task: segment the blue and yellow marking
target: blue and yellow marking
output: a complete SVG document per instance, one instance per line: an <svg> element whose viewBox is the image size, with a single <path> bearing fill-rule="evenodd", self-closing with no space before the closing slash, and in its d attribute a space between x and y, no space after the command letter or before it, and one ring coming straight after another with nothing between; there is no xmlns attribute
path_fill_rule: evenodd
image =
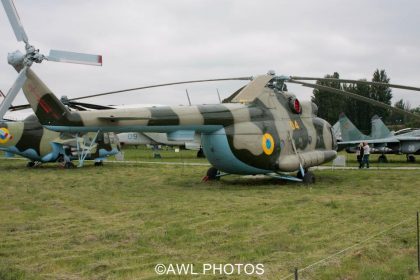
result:
<svg viewBox="0 0 420 280"><path fill-rule="evenodd" d="M263 150L266 155L271 155L273 152L275 147L275 143L273 138L271 134L267 133L265 133L262 138L262 146Z"/></svg>
<svg viewBox="0 0 420 280"><path fill-rule="evenodd" d="M5 144L10 140L13 138L8 129L6 128L0 128L0 144Z"/></svg>

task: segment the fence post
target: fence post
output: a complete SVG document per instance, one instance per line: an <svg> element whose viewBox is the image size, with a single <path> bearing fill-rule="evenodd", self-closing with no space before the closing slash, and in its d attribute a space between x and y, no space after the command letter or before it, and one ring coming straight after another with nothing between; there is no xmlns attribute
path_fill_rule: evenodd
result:
<svg viewBox="0 0 420 280"><path fill-rule="evenodd" d="M298 280L298 268L295 268L294 272L294 276L295 280Z"/></svg>
<svg viewBox="0 0 420 280"><path fill-rule="evenodd" d="M420 273L420 247L419 230L419 211L417 211L417 258L418 270Z"/></svg>

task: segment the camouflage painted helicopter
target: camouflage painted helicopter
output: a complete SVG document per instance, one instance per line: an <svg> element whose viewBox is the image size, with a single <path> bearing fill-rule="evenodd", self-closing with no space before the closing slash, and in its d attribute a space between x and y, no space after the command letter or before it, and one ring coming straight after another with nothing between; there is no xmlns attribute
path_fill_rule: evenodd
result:
<svg viewBox="0 0 420 280"><path fill-rule="evenodd" d="M54 131L72 133L95 132L159 132L172 134L190 131L201 133L202 145L207 158L213 166L207 172L206 179L212 180L228 174L263 174L279 178L312 183L316 180L308 168L325 163L335 158L337 145L328 122L317 117L317 106L311 102L300 102L295 95L285 91L285 82L295 83L355 98L408 115L419 116L355 94L325 86L303 82L303 80L332 80L327 78L313 78L282 76L275 76L273 72L253 78L245 77L212 80L251 80L249 84L235 92L220 105L176 106L72 112L67 109L30 68L33 62L41 62L46 58L38 52L34 53L34 47L27 47L27 54L15 53L9 56L9 62L20 74L8 94L16 95L17 91L21 88L42 125ZM17 39L22 40L28 45L27 38L15 9L11 6L12 11L8 15ZM411 89L420 91L420 88L370 82L333 79L345 83L364 83L392 87ZM296 177L283 173L299 171ZM172 83L176 84L205 81L204 80ZM75 55L79 60L83 60L83 56ZM4 4L12 0L2 0Z"/></svg>
<svg viewBox="0 0 420 280"><path fill-rule="evenodd" d="M99 133L95 135L87 134L73 135L51 131L42 127L35 115L30 116L23 121L4 121L3 117L9 109L13 100L21 87L25 79L24 75L27 68L31 66L33 62L40 62L43 60L84 64L102 66L102 56L54 50L51 50L49 56L44 56L28 42L28 38L24 30L12 0L1 0L9 20L12 25L17 40L25 42L26 55L24 55L19 51L9 54L9 60L25 60L25 65L16 82L5 97L0 106L0 149L7 153L20 155L31 160L27 166L34 166L40 163L45 162L63 161L64 167L72 167L73 165L70 160L78 158L81 165L85 159L95 159L97 165L102 164L102 160L109 155L114 155L119 152L119 144L116 136L112 133Z"/></svg>
<svg viewBox="0 0 420 280"><path fill-rule="evenodd" d="M5 152L9 155L19 155L30 160L27 165L29 167L35 167L46 162L58 162L62 164L64 168L70 168L74 166L71 160L78 159L81 165L85 159L95 160L95 166L102 165L103 160L109 156L115 155L120 152L120 147L118 139L114 133L102 133L98 134L96 140L94 133L89 133L85 134L81 137L76 137L68 133L62 133L49 130L42 126L35 115L31 115L23 121L0 121L0 150Z"/></svg>

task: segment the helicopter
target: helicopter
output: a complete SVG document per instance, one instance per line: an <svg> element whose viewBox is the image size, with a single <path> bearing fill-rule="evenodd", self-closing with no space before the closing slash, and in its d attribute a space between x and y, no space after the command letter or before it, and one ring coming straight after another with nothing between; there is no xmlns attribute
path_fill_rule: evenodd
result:
<svg viewBox="0 0 420 280"><path fill-rule="evenodd" d="M95 166L101 166L105 158L120 153L120 147L117 136L113 133L101 133L97 135L91 133L87 133L82 136L77 138L70 134L57 132L49 130L41 125L35 115L31 115L22 121L0 121L0 151L4 151L9 157L16 155L29 159L26 167L37 167L43 163L50 162L57 162L64 168L74 168L72 161L78 159L82 164L84 160L95 160Z"/></svg>
<svg viewBox="0 0 420 280"><path fill-rule="evenodd" d="M253 175L262 174L281 179L303 182L308 184L315 183L315 175L308 169L333 160L337 155L337 143L329 123L317 116L317 106L309 101L301 101L293 94L285 90L285 83L294 83L365 101L371 104L419 118L419 115L395 108L380 102L345 91L307 82L307 80L320 81L329 81L329 78L321 78L290 76L276 76L274 71L254 77L242 77L189 81L146 86L139 89L197 82L229 80L250 80L248 84L235 92L220 104L209 105L152 107L73 112L67 109L51 91L30 68L33 62L39 63L50 58L36 51L29 43L25 32L11 0L2 0L4 6L17 39L26 43L26 55L19 52L9 54L8 61L19 73L18 77L7 96L15 96L21 87L40 123L46 128L58 132L79 134L89 132L161 132L172 136L193 131L201 134L202 146L206 157L212 166L208 170L203 180L215 180L229 174ZM68 55L59 51L58 55L69 58L70 62L98 63L102 60L95 56L78 54ZM420 88L389 84L353 80L333 79L341 83L364 83L420 91ZM296 177L289 174L297 171ZM103 96L111 93L94 95Z"/></svg>

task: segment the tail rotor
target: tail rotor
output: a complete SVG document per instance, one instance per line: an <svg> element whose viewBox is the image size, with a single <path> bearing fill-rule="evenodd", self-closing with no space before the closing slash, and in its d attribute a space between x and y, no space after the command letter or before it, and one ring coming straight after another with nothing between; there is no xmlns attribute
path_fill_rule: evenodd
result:
<svg viewBox="0 0 420 280"><path fill-rule="evenodd" d="M27 79L26 74L27 70L31 67L33 63L40 63L45 60L59 62L74 63L98 66L102 66L102 55L97 55L57 50L50 50L49 55L48 56L41 54L39 50L29 43L29 39L18 14L13 0L1 0L5 11L11 25L13 31L18 42L25 42L25 54L19 51L9 53L8 58L8 63L12 65L19 73L18 77L8 92L4 100L0 106L0 119L2 119L21 88Z"/></svg>

